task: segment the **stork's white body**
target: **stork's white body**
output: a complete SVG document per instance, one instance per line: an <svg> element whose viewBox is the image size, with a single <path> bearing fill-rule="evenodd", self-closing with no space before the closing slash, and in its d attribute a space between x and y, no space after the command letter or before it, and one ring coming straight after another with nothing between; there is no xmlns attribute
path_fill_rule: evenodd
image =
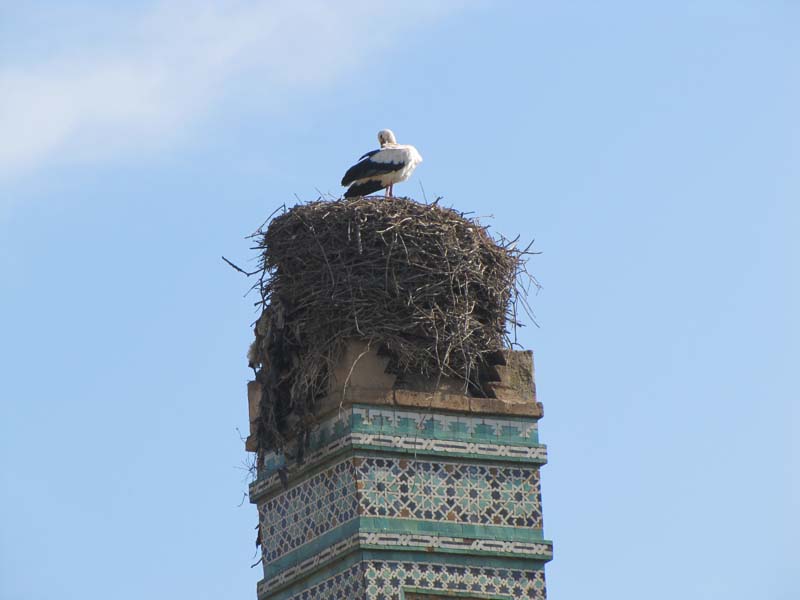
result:
<svg viewBox="0 0 800 600"><path fill-rule="evenodd" d="M377 135L382 147L362 156L358 163L349 169L342 180L342 185L351 187L345 192L345 197L363 196L385 188L387 189L387 196L391 196L393 185L408 179L416 168L422 161L422 157L413 145L397 144L393 133L389 130L383 130Z"/></svg>
<svg viewBox="0 0 800 600"><path fill-rule="evenodd" d="M422 157L414 146L401 144L386 144L374 155L370 157L371 161L377 163L389 163L393 165L398 165L398 169L380 176L380 179L384 187L405 181L409 178L416 168L422 161Z"/></svg>

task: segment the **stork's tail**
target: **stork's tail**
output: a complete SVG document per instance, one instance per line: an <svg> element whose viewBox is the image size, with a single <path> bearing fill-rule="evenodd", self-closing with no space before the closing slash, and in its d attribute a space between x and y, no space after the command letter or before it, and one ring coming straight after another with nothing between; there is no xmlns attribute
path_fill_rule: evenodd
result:
<svg viewBox="0 0 800 600"><path fill-rule="evenodd" d="M367 181L353 183L344 194L344 198L361 197L379 191L385 187L379 180L365 180Z"/></svg>

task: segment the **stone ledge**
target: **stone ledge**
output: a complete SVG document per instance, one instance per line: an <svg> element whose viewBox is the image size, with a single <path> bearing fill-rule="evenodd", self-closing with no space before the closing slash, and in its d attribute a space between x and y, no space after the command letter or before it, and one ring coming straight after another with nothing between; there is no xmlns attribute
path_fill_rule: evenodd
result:
<svg viewBox="0 0 800 600"><path fill-rule="evenodd" d="M525 402L511 402L498 398L479 398L442 392L423 392L407 390L379 390L364 388L348 389L344 399L341 393L334 393L323 399L318 409L318 416L321 418L343 408L349 407L355 404L366 404L380 406L391 406L411 408L420 408L467 414L522 416L540 419L543 415L543 405L537 401Z"/></svg>
<svg viewBox="0 0 800 600"><path fill-rule="evenodd" d="M332 376L329 395L321 400L318 410L318 417L322 417L336 410L355 404L365 404L429 409L463 413L524 416L538 419L543 416L543 405L536 401L534 377L533 352L506 350L498 354L498 363L490 368L489 379L485 387L497 397L491 398L477 398L460 393L463 385L449 378L442 378L438 381L428 381L421 377L411 377L404 383L411 384L410 388L397 381L397 376L385 372L388 360L380 355L364 341L352 340Z"/></svg>

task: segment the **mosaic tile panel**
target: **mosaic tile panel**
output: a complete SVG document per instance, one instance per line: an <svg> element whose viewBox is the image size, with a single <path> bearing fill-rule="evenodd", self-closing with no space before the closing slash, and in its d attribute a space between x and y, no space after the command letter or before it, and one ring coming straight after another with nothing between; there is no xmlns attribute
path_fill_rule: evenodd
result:
<svg viewBox="0 0 800 600"><path fill-rule="evenodd" d="M355 473L352 461L343 461L259 505L259 519L261 527L264 561L267 563L331 530L356 518L358 514Z"/></svg>
<svg viewBox="0 0 800 600"><path fill-rule="evenodd" d="M368 516L456 522L470 524L536 528L542 528L541 504L538 468L525 466L501 466L394 458L365 457L354 459L359 490L359 513Z"/></svg>
<svg viewBox="0 0 800 600"><path fill-rule="evenodd" d="M434 564L405 561L366 561L328 578L297 594L286 597L291 600L330 600L334 599L365 600L402 600L402 589L425 598L425 593L440 592L433 598L446 598L448 592L457 592L461 594L474 594L479 597L504 597L515 600L519 599L542 600L546 599L544 572L540 570L525 570L512 568L469 566L450 564ZM265 598L264 591L260 590L260 597Z"/></svg>
<svg viewBox="0 0 800 600"><path fill-rule="evenodd" d="M365 574L366 598L370 600L402 600L401 589L405 589L420 593L427 591L446 591L505 597L516 600L521 599L545 600L544 572L539 570L522 570L509 568L479 567L444 564L430 564L414 562L382 561L371 561L366 564Z"/></svg>
<svg viewBox="0 0 800 600"><path fill-rule="evenodd" d="M319 583L291 596L280 595L293 600L359 600L366 599L366 595L363 572L365 567L364 563L358 563L323 580ZM260 583L258 587L258 598L268 597L268 587Z"/></svg>
<svg viewBox="0 0 800 600"><path fill-rule="evenodd" d="M544 573L536 569L552 558L552 543L543 539L538 467L546 462L546 447L539 444L535 420L522 418L492 418L379 407L356 406L333 415L317 429L303 465L289 465L289 489L285 490L274 470L281 461L269 462L250 489L251 501L258 504L263 543L264 579L259 584L259 598L318 600L341 599L401 600L401 588L421 595L457 591L467 596L544 599Z"/></svg>
<svg viewBox="0 0 800 600"><path fill-rule="evenodd" d="M355 457L338 463L259 505L265 569L275 561L358 517L371 517L412 520L433 523L446 523L536 529L542 528L538 469L534 467L469 464L397 458ZM538 547L492 540L475 542L446 537L437 530L437 543L444 549L456 549L465 545L474 550L494 550L498 552L538 553ZM404 538L402 545L409 545L411 538Z"/></svg>

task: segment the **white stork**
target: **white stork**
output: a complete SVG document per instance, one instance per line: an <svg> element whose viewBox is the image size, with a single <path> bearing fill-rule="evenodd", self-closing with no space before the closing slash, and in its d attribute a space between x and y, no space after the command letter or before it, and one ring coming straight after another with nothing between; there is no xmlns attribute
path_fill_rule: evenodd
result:
<svg viewBox="0 0 800 600"><path fill-rule="evenodd" d="M385 128L378 133L378 139L381 147L364 154L357 163L348 169L340 183L344 186L350 186L343 196L346 198L364 196L385 188L387 189L386 197L391 197L394 184L408 179L418 164L422 162L422 158L416 148L410 145L397 144L394 132Z"/></svg>

